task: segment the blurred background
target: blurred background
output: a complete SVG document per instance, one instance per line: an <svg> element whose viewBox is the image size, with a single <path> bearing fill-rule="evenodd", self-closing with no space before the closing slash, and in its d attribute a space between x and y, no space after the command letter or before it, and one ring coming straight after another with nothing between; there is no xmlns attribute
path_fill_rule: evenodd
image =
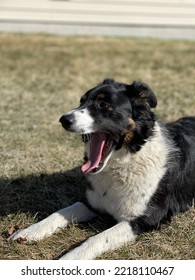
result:
<svg viewBox="0 0 195 280"><path fill-rule="evenodd" d="M25 0L0 0L0 31L45 33L67 35L105 35L161 38L188 39L195 39L195 0L114 0Z"/></svg>

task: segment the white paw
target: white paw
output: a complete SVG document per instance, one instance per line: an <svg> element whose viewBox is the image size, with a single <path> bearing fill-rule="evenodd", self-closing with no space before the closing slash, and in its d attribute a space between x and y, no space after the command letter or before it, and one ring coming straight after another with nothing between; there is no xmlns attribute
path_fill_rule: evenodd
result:
<svg viewBox="0 0 195 280"><path fill-rule="evenodd" d="M51 215L43 220L28 227L22 230L20 230L11 235L8 240L16 240L20 243L35 241L38 241L42 239L51 235L59 229L65 227L67 224L67 220L61 215L57 212Z"/></svg>
<svg viewBox="0 0 195 280"><path fill-rule="evenodd" d="M10 240L16 241L20 243L30 242L33 241L37 241L45 237L46 235L46 231L45 233L39 224L39 223L35 224L34 224L22 230L20 230L12 234L8 239L8 241L12 241Z"/></svg>

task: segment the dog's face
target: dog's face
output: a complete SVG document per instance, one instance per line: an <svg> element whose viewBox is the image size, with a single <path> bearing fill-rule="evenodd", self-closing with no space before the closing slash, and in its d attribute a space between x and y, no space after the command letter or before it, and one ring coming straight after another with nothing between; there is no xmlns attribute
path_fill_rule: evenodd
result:
<svg viewBox="0 0 195 280"><path fill-rule="evenodd" d="M107 79L102 83L86 92L81 98L79 107L64 115L60 119L62 126L67 130L81 134L86 146L86 162L82 167L83 173L96 173L102 171L114 151L124 146L132 152L137 152L151 134L154 123L154 116L150 110L150 108L154 108L157 104L155 95L147 85L139 82L134 82L130 85L118 83L111 79Z"/></svg>

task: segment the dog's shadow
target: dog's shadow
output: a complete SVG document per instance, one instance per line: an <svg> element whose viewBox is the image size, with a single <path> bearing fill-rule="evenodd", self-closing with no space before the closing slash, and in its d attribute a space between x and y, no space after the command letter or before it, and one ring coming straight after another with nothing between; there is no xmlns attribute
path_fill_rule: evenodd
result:
<svg viewBox="0 0 195 280"><path fill-rule="evenodd" d="M12 215L17 215L17 213L25 213L29 215L35 216L38 221L46 217L52 213L60 209L68 206L78 201L85 201L85 194L86 186L89 184L80 170L80 166L68 171L49 174L41 174L24 176L12 180L0 178L0 215L1 219L8 217L12 218ZM113 225L116 222L107 216L97 218L97 224L95 223L96 231L100 232ZM87 223L82 224L82 228L88 228L89 224ZM9 237L5 233L5 232L0 234L5 238Z"/></svg>
<svg viewBox="0 0 195 280"><path fill-rule="evenodd" d="M48 174L29 175L25 177L20 177L12 180L6 179L0 179L0 216L2 217L19 212L29 213L33 215L39 212L40 219L53 212L61 208L71 204L76 201L80 201L84 199L84 192L87 182L84 177L81 173L79 167L74 168L74 169L63 172Z"/></svg>

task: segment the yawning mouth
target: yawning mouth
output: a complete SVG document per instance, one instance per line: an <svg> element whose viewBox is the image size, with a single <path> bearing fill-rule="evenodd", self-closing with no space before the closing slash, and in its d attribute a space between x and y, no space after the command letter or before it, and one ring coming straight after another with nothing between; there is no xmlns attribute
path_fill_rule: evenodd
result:
<svg viewBox="0 0 195 280"><path fill-rule="evenodd" d="M100 171L105 165L113 149L114 143L114 141L110 134L103 132L97 132L89 135L85 135L86 140L90 141L89 142L89 152L87 161L82 167L82 172L86 174L87 173L91 172L92 173L96 173Z"/></svg>

